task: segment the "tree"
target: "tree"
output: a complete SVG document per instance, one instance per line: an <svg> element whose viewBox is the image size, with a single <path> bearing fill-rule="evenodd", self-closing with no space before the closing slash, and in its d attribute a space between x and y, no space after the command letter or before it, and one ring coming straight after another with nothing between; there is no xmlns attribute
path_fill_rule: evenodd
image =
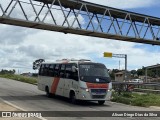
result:
<svg viewBox="0 0 160 120"><path fill-rule="evenodd" d="M135 75L136 73L137 75L137 71L135 70L131 70L131 74Z"/></svg>
<svg viewBox="0 0 160 120"><path fill-rule="evenodd" d="M34 63L33 61L33 68L34 70L39 69L41 64L46 61L43 59L38 59L37 61L36 59Z"/></svg>
<svg viewBox="0 0 160 120"><path fill-rule="evenodd" d="M14 69L12 70L6 70L2 69L0 72L0 74L15 74L15 70Z"/></svg>
<svg viewBox="0 0 160 120"><path fill-rule="evenodd" d="M137 71L137 75L140 76L145 75L145 69L144 68L142 69L138 69Z"/></svg>
<svg viewBox="0 0 160 120"><path fill-rule="evenodd" d="M133 78L137 76L137 71L136 70L132 70L130 71L132 78L133 76Z"/></svg>

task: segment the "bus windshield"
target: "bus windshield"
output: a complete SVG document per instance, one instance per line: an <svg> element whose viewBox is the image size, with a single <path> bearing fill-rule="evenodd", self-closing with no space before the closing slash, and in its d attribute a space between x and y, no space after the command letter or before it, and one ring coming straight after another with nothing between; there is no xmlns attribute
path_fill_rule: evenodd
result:
<svg viewBox="0 0 160 120"><path fill-rule="evenodd" d="M82 63L84 64L79 64L79 70L80 78L82 81L89 82L104 83L108 82L106 83L110 82L110 79L107 68L106 69L105 65L98 63Z"/></svg>

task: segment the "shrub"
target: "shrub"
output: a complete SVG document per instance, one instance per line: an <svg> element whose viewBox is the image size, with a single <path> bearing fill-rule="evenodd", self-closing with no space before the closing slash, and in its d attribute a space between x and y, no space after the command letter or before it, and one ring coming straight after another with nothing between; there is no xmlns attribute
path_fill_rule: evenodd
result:
<svg viewBox="0 0 160 120"><path fill-rule="evenodd" d="M37 82L38 81L34 78L21 76L21 75L7 74L3 74L5 75L0 75L0 77L6 78L19 81L32 84L36 84Z"/></svg>

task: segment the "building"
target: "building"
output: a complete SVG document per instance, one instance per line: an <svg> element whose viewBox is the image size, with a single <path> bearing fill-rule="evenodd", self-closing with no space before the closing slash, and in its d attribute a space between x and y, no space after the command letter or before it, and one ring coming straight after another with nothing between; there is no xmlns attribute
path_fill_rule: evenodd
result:
<svg viewBox="0 0 160 120"><path fill-rule="evenodd" d="M126 79L125 78L125 71L120 71L122 72L115 73L115 81L120 82L129 81L131 78L131 73L129 72L127 72Z"/></svg>
<svg viewBox="0 0 160 120"><path fill-rule="evenodd" d="M25 76L32 76L32 73L28 72L29 73L23 73L20 75Z"/></svg>
<svg viewBox="0 0 160 120"><path fill-rule="evenodd" d="M145 82L160 82L160 64L157 64L155 65L144 67L145 71ZM155 71L154 74L155 72L154 76L152 75L151 77L151 74L149 78L149 72L148 74L149 70L154 70Z"/></svg>

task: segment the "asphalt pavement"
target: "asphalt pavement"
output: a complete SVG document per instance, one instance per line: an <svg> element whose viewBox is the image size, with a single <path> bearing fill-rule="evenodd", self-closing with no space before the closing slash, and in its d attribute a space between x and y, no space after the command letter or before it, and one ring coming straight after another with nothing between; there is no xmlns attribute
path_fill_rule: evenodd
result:
<svg viewBox="0 0 160 120"><path fill-rule="evenodd" d="M74 105L68 102L68 99L63 98L61 97L51 98L47 98L45 94L45 92L38 90L36 85L34 85L17 81L7 79L3 78L0 78L0 98L7 102L12 104L20 108L21 109L28 111L158 111L158 109L150 108L140 107L125 105L120 103L116 103L108 101L102 106L99 105L95 102L81 102L76 105ZM80 117L54 117L50 118L48 117L44 119L49 120L76 120L74 119L81 120L95 120L99 119L102 120L149 120L153 118L149 117L82 117L78 116ZM160 118L156 117L155 116L154 120L159 120Z"/></svg>

